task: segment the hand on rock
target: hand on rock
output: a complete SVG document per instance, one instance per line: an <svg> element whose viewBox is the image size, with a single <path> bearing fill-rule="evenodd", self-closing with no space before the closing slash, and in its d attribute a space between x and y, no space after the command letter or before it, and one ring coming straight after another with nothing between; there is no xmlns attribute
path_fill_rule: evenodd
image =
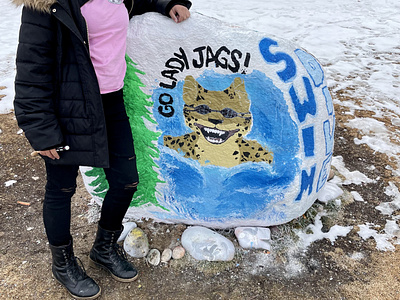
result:
<svg viewBox="0 0 400 300"><path fill-rule="evenodd" d="M190 13L187 7L186 7L182 5L176 5L172 7L169 13L170 17L177 23L178 23L182 22L190 17Z"/></svg>

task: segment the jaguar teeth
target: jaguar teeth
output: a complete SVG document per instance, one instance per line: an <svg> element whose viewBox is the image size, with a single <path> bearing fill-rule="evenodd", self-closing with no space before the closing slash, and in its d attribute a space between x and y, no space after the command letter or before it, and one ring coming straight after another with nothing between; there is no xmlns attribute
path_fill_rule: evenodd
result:
<svg viewBox="0 0 400 300"><path fill-rule="evenodd" d="M195 127L196 125L200 130L205 139L209 142L213 144L221 144L225 142L232 136L237 132L240 130L238 129L228 131L220 130L214 127L214 128L207 127L203 125L196 123L194 123Z"/></svg>
<svg viewBox="0 0 400 300"><path fill-rule="evenodd" d="M220 136L222 136L225 132L226 131L222 131L214 128L208 128L206 127L204 128L207 133L218 134Z"/></svg>
<svg viewBox="0 0 400 300"><path fill-rule="evenodd" d="M220 144L224 142L224 140L219 138L206 137L206 140L212 143L216 144Z"/></svg>

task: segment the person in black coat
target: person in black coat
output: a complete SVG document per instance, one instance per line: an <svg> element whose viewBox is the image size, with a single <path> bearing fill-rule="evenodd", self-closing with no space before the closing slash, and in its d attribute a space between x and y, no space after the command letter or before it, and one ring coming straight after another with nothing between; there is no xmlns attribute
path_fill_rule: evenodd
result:
<svg viewBox="0 0 400 300"><path fill-rule="evenodd" d="M101 289L94 280L87 275L79 265L73 252L73 243L70 231L71 199L76 189L76 179L80 165L104 168L109 187L103 203L96 238L89 257L90 264L108 270L114 279L123 282L131 282L137 278L137 271L116 242L122 231L122 220L128 208L139 181L132 136L123 101L122 87L125 63L123 53L126 37L123 33L127 28L129 17L151 11L158 12L170 17L179 24L190 16L189 10L191 2L183 0L13 0L16 5L23 5L20 33L16 61L17 72L15 82L15 94L14 105L17 121L34 149L43 157L46 167L47 179L43 211L43 217L52 255L52 271L55 277L75 299L95 299L100 295ZM119 52L106 54L109 41L121 46ZM120 69L114 67L114 63L107 62L110 55L120 62ZM105 34L100 31L100 41L95 39L101 27ZM111 67L112 76L108 80L108 71ZM112 32L122 32L121 38ZM68 146L68 151L56 151ZM104 13L103 20L98 12ZM114 9L117 14L112 16Z"/></svg>

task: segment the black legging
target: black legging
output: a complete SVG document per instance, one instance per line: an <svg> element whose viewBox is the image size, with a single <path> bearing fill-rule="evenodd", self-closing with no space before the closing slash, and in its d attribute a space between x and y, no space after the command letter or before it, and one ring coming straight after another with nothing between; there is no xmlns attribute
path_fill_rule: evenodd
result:
<svg viewBox="0 0 400 300"><path fill-rule="evenodd" d="M102 95L103 104L106 122L110 163L110 167L104 169L109 186L109 188L103 202L99 225L104 229L112 231L121 229L122 220L128 208L138 183L138 174L136 166L136 159L130 126L123 102L123 97L122 90ZM71 198L75 192L76 188L76 178L78 174L79 165L55 165L46 161L47 182L43 210L43 218L47 236L50 244L55 246L59 246L68 244L71 238L70 230L71 214Z"/></svg>

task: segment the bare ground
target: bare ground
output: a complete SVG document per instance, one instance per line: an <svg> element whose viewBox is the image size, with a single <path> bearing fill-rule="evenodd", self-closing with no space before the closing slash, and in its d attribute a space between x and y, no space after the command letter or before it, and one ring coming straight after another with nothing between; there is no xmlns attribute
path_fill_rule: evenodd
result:
<svg viewBox="0 0 400 300"><path fill-rule="evenodd" d="M328 228L334 224L355 227L346 237L339 238L334 244L325 239L314 243L305 251L287 252L292 248L281 245L268 252L257 250L242 250L235 241L232 229L221 232L235 243L237 251L234 260L230 262L206 262L196 261L187 254L181 259L157 266L150 266L142 259L129 258L139 268L140 278L135 283L116 283L106 272L94 269L87 269L88 274L99 283L103 291L100 299L310 299L400 299L400 251L382 252L376 250L376 243L372 239L365 241L360 238L357 225L372 222L384 228L386 218L374 207L382 202L391 200L383 193L389 179L399 186L399 182L385 166L395 164L384 155L374 153L365 145L356 146L352 141L359 133L344 127L346 119L352 116L343 114L343 108L336 106L337 122L334 155L342 155L348 169L361 171L371 178L381 178L373 184L347 187L358 192L366 202L353 201L349 194L343 198L342 205L331 218L326 220L324 226ZM42 160L30 158L31 148L22 134L17 134L18 128L13 114L0 115L0 179L0 299L70 299L68 293L52 278L50 269L51 257L44 231L41 212L45 178ZM88 254L95 235L96 224L88 224L88 217L90 196L79 178L78 192L73 199L73 216L72 229L75 246L75 254L80 257L84 265L88 265ZM137 224L147 232L152 247L161 250L178 245L180 236L186 226L181 224L173 225L154 223L149 220L143 220ZM272 239L285 241L286 226L272 228ZM17 180L14 185L6 187L4 181ZM301 222L300 218L292 222L292 227ZM370 165L374 165L375 169L371 171ZM361 114L369 112L356 112Z"/></svg>

